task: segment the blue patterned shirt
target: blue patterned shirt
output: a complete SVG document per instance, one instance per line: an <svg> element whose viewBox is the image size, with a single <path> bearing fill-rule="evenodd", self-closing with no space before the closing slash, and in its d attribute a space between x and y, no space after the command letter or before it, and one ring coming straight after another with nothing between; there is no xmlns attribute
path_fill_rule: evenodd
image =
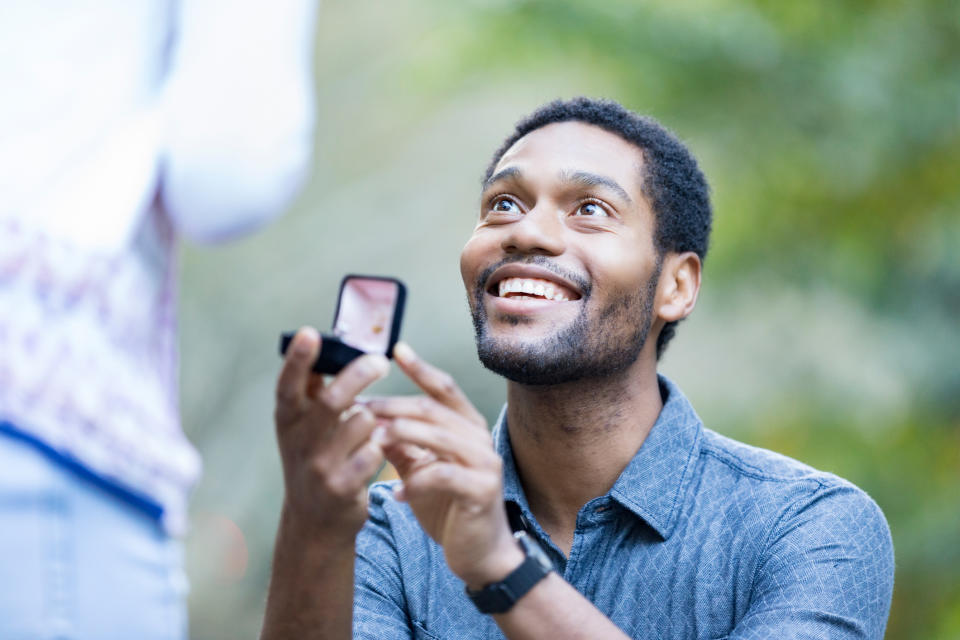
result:
<svg viewBox="0 0 960 640"><path fill-rule="evenodd" d="M659 639L882 638L891 600L894 569L892 540L881 509L862 491L843 480L780 455L733 441L705 428L687 400L672 382L660 377L664 406L648 437L609 492L586 503L579 511L571 553L566 558L531 514L514 462L504 413L494 430L495 443L504 460L504 498L517 503L535 537L553 560L559 574L632 638ZM370 517L358 539L353 637L379 640L399 638L456 640L504 638L491 617L479 613L465 595L463 583L447 568L442 549L425 534L407 505L393 500L389 486L380 483L370 490Z"/></svg>

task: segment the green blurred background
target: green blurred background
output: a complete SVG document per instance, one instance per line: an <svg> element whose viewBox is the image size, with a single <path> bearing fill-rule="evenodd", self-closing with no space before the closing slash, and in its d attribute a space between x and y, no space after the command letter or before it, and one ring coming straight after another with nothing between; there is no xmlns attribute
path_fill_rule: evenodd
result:
<svg viewBox="0 0 960 640"><path fill-rule="evenodd" d="M947 1L709 0L651 3L624 0L560 1L325 0L321 6L315 58L318 120L315 171L290 213L259 235L224 248L184 251L182 305L182 403L186 430L205 456L205 477L193 497L193 530L187 542L192 636L197 639L256 637L259 628L282 489L271 419L277 332L307 323L329 329L338 280L346 272L392 274L407 281L410 292L404 335L424 356L453 374L490 421L503 399L503 383L478 365L457 265L459 251L474 225L480 177L490 155L518 118L547 100L581 94L608 97L661 120L690 145L714 188L715 228L700 304L666 354L661 369L681 384L709 428L779 451L850 479L873 496L888 516L896 548L898 574L887 638L960 639L960 208L960 3ZM377 388L384 393L412 391L396 372Z"/></svg>

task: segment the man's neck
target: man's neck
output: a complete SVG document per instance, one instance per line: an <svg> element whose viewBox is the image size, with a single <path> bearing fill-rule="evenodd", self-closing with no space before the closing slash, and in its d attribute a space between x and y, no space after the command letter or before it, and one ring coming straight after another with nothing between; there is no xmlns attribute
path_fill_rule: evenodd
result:
<svg viewBox="0 0 960 640"><path fill-rule="evenodd" d="M508 408L507 419L513 452L520 479L532 511L539 522L562 550L569 554L578 511L589 500L608 492L641 445L658 417L662 407L655 362L641 358L630 368L613 377L600 380L587 380L553 386L528 386L512 383L508 384Z"/></svg>

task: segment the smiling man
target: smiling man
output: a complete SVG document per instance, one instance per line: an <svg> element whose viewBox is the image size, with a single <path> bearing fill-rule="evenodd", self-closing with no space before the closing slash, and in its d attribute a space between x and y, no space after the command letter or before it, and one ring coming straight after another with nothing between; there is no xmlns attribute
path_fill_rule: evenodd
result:
<svg viewBox="0 0 960 640"><path fill-rule="evenodd" d="M328 383L308 372L319 350L318 333L309 327L298 332L278 380L276 420L286 487L263 638L626 638L882 638L892 593L893 553L886 521L870 498L848 482L776 454L734 442L705 428L677 385L657 374L657 362L679 323L695 308L711 223L707 184L688 150L664 128L613 103L582 98L548 104L521 122L495 154L483 185L478 225L462 252L461 265L482 364L507 379L507 405L492 432L450 376L432 367L401 342L393 352L398 365L424 392L423 396L357 400L357 394L389 371L382 356L360 357ZM365 487L385 457L397 467L401 482Z"/></svg>

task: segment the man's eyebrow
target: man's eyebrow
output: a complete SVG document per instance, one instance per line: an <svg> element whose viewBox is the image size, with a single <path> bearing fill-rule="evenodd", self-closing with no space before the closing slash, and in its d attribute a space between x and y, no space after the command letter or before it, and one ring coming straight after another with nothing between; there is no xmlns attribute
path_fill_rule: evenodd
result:
<svg viewBox="0 0 960 640"><path fill-rule="evenodd" d="M584 171L568 171L560 172L560 181L571 182L580 186L603 186L608 188L628 203L633 205L633 200L623 187L613 179L602 175ZM507 167L484 181L482 190L485 190L495 183L502 180L522 180L522 173L518 167Z"/></svg>
<svg viewBox="0 0 960 640"><path fill-rule="evenodd" d="M482 190L485 190L495 183L502 180L508 179L519 180L522 175L521 171L515 167L508 167L494 174L485 180L482 186Z"/></svg>
<svg viewBox="0 0 960 640"><path fill-rule="evenodd" d="M611 178L601 175L583 171L563 171L560 175L561 180L567 182L571 182L581 186L602 186L606 187L615 193L629 204L633 204L633 200L621 185Z"/></svg>

